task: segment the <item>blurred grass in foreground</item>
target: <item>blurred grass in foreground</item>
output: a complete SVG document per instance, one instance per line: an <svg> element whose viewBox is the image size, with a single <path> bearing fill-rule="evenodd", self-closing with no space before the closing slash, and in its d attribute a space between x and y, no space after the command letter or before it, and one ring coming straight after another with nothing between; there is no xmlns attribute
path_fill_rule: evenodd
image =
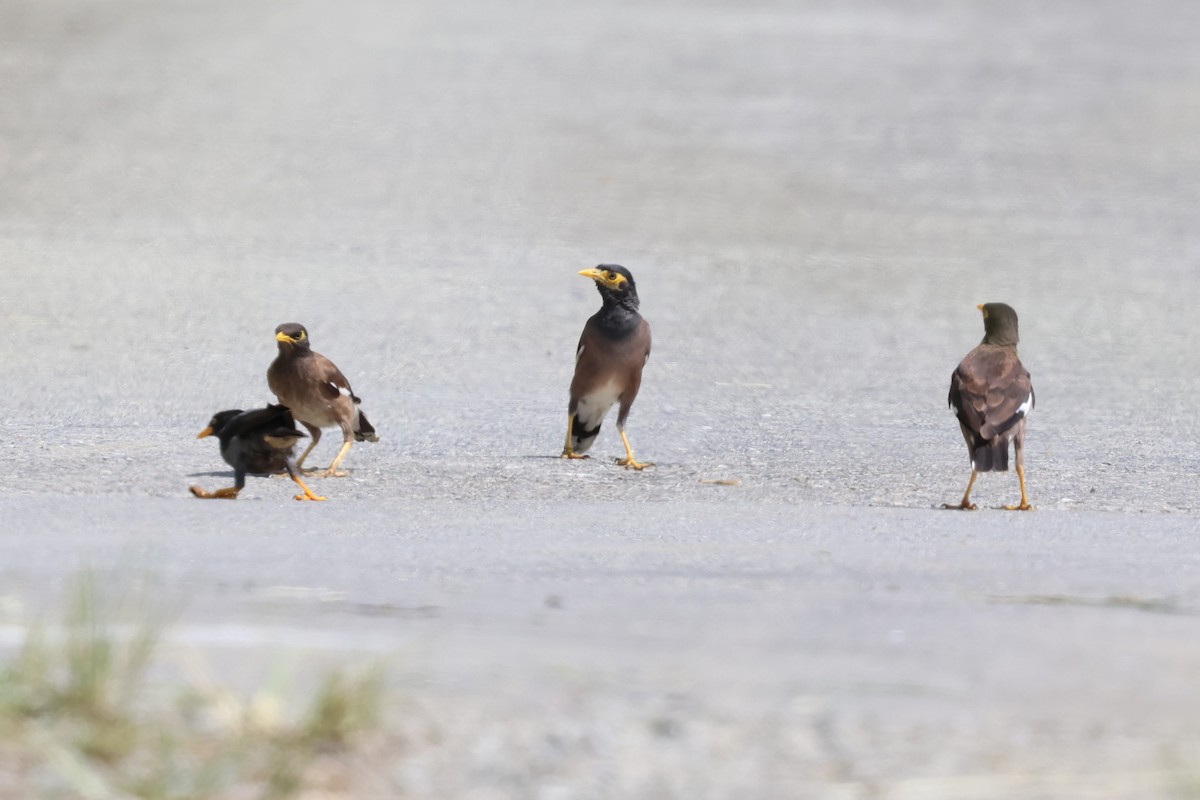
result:
<svg viewBox="0 0 1200 800"><path fill-rule="evenodd" d="M95 578L86 572L75 580L61 630L32 625L18 653L0 658L0 797L82 798L168 800L235 797L283 800L300 794L315 773L329 773L327 761L350 757L360 736L375 727L385 693L381 668L326 672L311 695L298 702L279 689L259 691L246 700L224 687L190 685L182 692L151 683L147 678L165 627L165 618L143 611L131 626L114 624L115 609L98 593Z"/></svg>

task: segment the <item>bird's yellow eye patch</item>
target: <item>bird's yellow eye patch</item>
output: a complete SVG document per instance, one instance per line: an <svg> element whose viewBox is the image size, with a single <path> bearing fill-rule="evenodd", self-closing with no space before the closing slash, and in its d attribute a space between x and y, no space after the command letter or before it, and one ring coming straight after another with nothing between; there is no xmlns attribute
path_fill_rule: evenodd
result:
<svg viewBox="0 0 1200 800"><path fill-rule="evenodd" d="M602 270L598 268L590 268L581 271L577 274L590 278L606 286L611 289L618 289L623 284L628 283L628 279L621 274L611 270Z"/></svg>

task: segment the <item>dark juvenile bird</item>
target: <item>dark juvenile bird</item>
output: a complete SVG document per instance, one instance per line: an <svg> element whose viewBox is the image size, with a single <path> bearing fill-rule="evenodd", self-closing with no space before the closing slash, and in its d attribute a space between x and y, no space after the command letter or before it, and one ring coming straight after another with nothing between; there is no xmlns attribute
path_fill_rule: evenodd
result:
<svg viewBox="0 0 1200 800"><path fill-rule="evenodd" d="M296 429L292 415L286 407L279 405L269 405L265 408L248 411L238 409L222 411L214 415L206 428L199 433L197 438L204 438L215 434L219 440L222 457L235 471L235 486L209 492L197 486L190 487L192 494L203 499L235 499L245 484L246 473L275 474L286 470L292 480L302 488L303 494L295 495L295 499L321 501L326 499L313 494L301 479L294 455L295 444L306 435Z"/></svg>
<svg viewBox="0 0 1200 800"><path fill-rule="evenodd" d="M636 461L625 431L625 423L640 387L643 369L651 350L650 328L639 312L639 300L633 277L626 268L616 265L601 265L583 270L578 273L594 280L603 301L602 308L586 322L577 347L575 372L570 388L567 433L562 458L583 459L599 433L602 422L613 404L619 403L617 427L626 451L626 458L616 462L628 468L641 470L654 464Z"/></svg>
<svg viewBox="0 0 1200 800"><path fill-rule="evenodd" d="M1013 444L1021 495L1019 505L1005 506L1006 510L1032 510L1026 491L1023 454L1027 417L1036 402L1030 376L1018 357L1018 319L1015 311L1004 303L986 303L978 306L984 318L985 335L981 343L964 358L952 375L948 399L949 405L955 410L972 464L972 473L961 503L943 507L970 510L977 508L969 499L979 472L1008 471L1009 443Z"/></svg>
<svg viewBox="0 0 1200 800"><path fill-rule="evenodd" d="M300 467L321 438L321 428L339 426L343 434L342 448L328 468L319 474L326 477L346 476L339 468L354 441L379 441L376 432L359 408L360 398L355 396L347 379L329 359L311 349L308 333L299 323L283 323L275 329L279 353L267 371L268 384L279 400L310 433L312 440L298 461Z"/></svg>

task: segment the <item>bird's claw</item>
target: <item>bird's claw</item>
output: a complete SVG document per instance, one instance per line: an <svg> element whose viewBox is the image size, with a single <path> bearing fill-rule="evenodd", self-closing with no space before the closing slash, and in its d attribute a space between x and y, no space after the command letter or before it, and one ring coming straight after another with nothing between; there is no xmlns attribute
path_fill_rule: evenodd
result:
<svg viewBox="0 0 1200 800"><path fill-rule="evenodd" d="M644 470L645 468L655 466L654 462L638 462L632 458L616 459L617 465L623 466L628 469L632 469L638 471Z"/></svg>
<svg viewBox="0 0 1200 800"><path fill-rule="evenodd" d="M581 460L590 459L590 456L586 454L575 453L574 451L564 450L560 457L561 459Z"/></svg>
<svg viewBox="0 0 1200 800"><path fill-rule="evenodd" d="M1031 511L1035 510L1035 507L1027 502L1023 502L1019 504L1002 506L1003 510L1016 511Z"/></svg>
<svg viewBox="0 0 1200 800"><path fill-rule="evenodd" d="M188 488L194 496L201 499L236 499L240 490L235 487L227 487L209 492L198 486L193 485Z"/></svg>
<svg viewBox="0 0 1200 800"><path fill-rule="evenodd" d="M960 503L956 504L945 503L941 505L943 509L952 510L965 510L972 511L977 510L977 505L968 501L964 501Z"/></svg>
<svg viewBox="0 0 1200 800"><path fill-rule="evenodd" d="M294 496L294 500L301 501L325 501L327 497L308 494L298 494Z"/></svg>

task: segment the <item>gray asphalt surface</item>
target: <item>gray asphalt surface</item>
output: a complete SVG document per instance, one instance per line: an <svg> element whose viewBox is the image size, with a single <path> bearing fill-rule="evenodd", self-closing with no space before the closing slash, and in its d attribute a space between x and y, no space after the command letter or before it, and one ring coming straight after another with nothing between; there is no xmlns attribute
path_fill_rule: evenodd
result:
<svg viewBox="0 0 1200 800"><path fill-rule="evenodd" d="M0 615L9 642L79 568L91 565L116 583L147 574L187 604L172 644L225 665L389 656L411 713L405 754L378 774L380 798L1191 797L1200 771L1195 675L1200 662L1197 442L1200 135L1200 7L1188 2L561 3L85 2L0 4L0 351L5 369ZM213 442L192 440L214 410L265 403L275 324L296 320L349 377L383 440L351 450L349 478L316 482L327 504L296 504L285 481L254 478L236 503L196 502L185 488L231 481ZM575 340L599 296L575 271L602 261L633 270L656 343L628 429L637 454L659 466L637 475L612 465L621 443L608 426L587 462L558 461ZM992 510L1017 498L1014 474L981 478L975 515L934 510L960 497L970 466L945 397L952 367L983 335L976 303L1005 300L1022 315L1022 355L1038 394L1027 452L1033 515ZM337 452L326 439L313 464Z"/></svg>

